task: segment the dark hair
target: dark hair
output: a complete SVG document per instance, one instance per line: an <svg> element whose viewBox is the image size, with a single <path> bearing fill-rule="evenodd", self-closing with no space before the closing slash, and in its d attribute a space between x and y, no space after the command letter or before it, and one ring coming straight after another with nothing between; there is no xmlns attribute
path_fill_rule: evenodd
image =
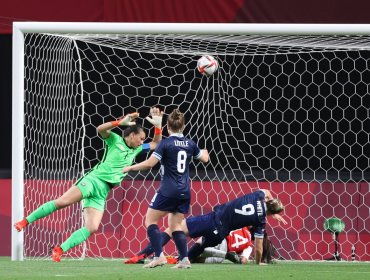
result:
<svg viewBox="0 0 370 280"><path fill-rule="evenodd" d="M267 210L268 214L277 214L284 210L284 206L280 200L278 199L271 199L266 202Z"/></svg>
<svg viewBox="0 0 370 280"><path fill-rule="evenodd" d="M182 131L185 125L185 119L183 113L178 109L174 109L170 114L168 118L167 123L169 130L170 130L175 133L179 132L183 132Z"/></svg>
<svg viewBox="0 0 370 280"><path fill-rule="evenodd" d="M127 137L128 136L132 133L136 134L134 135L141 133L143 131L143 127L142 129L141 125L137 124L135 125L134 125L126 127L124 131L123 132L123 137Z"/></svg>

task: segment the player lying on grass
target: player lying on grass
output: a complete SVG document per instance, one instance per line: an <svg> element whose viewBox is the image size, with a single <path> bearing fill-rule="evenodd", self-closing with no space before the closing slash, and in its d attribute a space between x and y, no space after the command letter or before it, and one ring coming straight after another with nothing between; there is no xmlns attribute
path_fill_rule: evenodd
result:
<svg viewBox="0 0 370 280"><path fill-rule="evenodd" d="M254 233L253 228L244 227L244 228L233 231L224 239L222 243L215 247L209 248L205 248L204 252L192 262L207 263L222 263L226 259L238 264L247 264L253 249L252 241L254 240ZM262 263L274 263L273 257L276 253L274 246L272 245L265 230L263 241L263 246ZM197 240L197 244L202 244L202 238Z"/></svg>
<svg viewBox="0 0 370 280"><path fill-rule="evenodd" d="M185 234L193 238L202 237L202 244L197 243L189 250L188 257L191 260L202 254L206 247L213 247L221 243L224 238L232 231L247 226L253 226L255 234L255 263L260 265L263 251L263 242L266 220L266 216L270 216L286 225L287 223L284 218L278 214L285 208L279 199L274 199L269 190L259 190L235 199L227 203L214 207L213 211L208 214L186 218L182 221L181 226ZM161 235L162 245L166 244L170 239L170 235L163 232Z"/></svg>
<svg viewBox="0 0 370 280"><path fill-rule="evenodd" d="M226 259L238 264L241 263L246 264L248 260L253 248L251 240L251 234L247 226L242 228L231 232L221 243L214 247L205 248L204 252L199 256L195 258L190 260L193 263L222 263ZM154 251L150 243L146 247L136 255L125 261L126 264L144 263L144 259L150 256ZM168 227L162 234L162 237L169 240L170 231ZM178 259L169 257L167 259L168 264L175 263ZM202 244L202 237L197 240L197 243Z"/></svg>
<svg viewBox="0 0 370 280"><path fill-rule="evenodd" d="M84 242L89 236L97 231L103 216L107 196L111 189L119 185L126 175L122 171L124 167L131 165L138 154L154 150L162 138L161 126L163 113L156 107L150 109L151 118L147 116L147 120L155 126L155 132L152 142L143 144L143 142L146 136L143 128L133 121L140 115L137 113L131 113L118 120L102 124L97 127L97 131L104 140L105 144L105 151L103 159L84 176L75 182L63 195L56 199L45 203L38 208L25 218L14 225L17 231L24 229L27 225L47 216L56 211L83 200L84 213L84 226L75 232L64 242L59 246L54 247L52 251L52 260L56 262L60 262L62 254L68 250ZM128 126L123 132L122 137L110 130L119 126Z"/></svg>
<svg viewBox="0 0 370 280"><path fill-rule="evenodd" d="M222 263L226 259L238 264L247 264L253 249L252 240L251 234L247 226L243 228L231 231L227 237L218 245L214 247L209 247L205 248L202 254L191 261L195 263ZM197 246L202 245L203 241L203 236L197 240L197 244L192 246Z"/></svg>

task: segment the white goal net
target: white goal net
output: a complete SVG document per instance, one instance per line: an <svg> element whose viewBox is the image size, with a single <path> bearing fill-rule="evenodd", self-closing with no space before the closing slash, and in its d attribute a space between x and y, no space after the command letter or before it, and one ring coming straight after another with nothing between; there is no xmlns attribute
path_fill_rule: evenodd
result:
<svg viewBox="0 0 370 280"><path fill-rule="evenodd" d="M370 189L369 185L370 133L370 36L217 35L51 34L26 33L25 37L24 140L24 215L27 215L43 203L59 196L101 159L104 144L95 131L98 125L134 111L140 112L139 123L145 127L150 138L154 135L151 126L145 120L151 106L160 106L167 114L177 107L185 114L187 123L185 134L210 151L210 163L205 165L194 162L191 166L192 193L191 216L206 213L214 206L260 188L268 188L285 203L284 217L290 224L282 226L270 219L267 231L277 252L276 257L289 260L322 260L332 257L335 251L333 233L324 228L325 221L334 217L344 223L345 229L338 234L339 254L342 259L350 261L354 252L356 260L370 261ZM149 172L133 173L111 192L101 227L86 243L67 252L69 257L124 258L137 253L146 243L146 231L143 221L148 204L158 186L160 172L155 168ZM26 228L23 255L29 258L45 258L50 256L50 247L61 243L74 231L82 226L81 205L74 205L32 224ZM219 69L212 77L204 77L196 70L197 59L204 54L213 55L219 61ZM164 248L169 255L175 252L173 243ZM136 161L146 159L141 155Z"/></svg>

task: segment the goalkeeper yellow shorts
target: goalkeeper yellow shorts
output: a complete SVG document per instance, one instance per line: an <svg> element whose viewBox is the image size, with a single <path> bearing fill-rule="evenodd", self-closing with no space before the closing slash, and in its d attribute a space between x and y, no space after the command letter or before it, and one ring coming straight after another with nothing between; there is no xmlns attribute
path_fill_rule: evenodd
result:
<svg viewBox="0 0 370 280"><path fill-rule="evenodd" d="M80 178L74 185L78 187L82 194L83 200L83 208L87 208L89 207L94 208L104 213L105 207L106 199L111 189L108 183L100 179L93 175L93 173L90 173L85 176Z"/></svg>

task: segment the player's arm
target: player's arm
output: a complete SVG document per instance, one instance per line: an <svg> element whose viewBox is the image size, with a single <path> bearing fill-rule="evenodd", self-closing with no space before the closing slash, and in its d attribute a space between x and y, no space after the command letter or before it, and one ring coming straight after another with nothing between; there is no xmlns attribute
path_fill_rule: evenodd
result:
<svg viewBox="0 0 370 280"><path fill-rule="evenodd" d="M271 217L278 221L280 224L280 222L284 224L285 225L289 224L288 223L281 215L277 214L273 214L272 216L271 214Z"/></svg>
<svg viewBox="0 0 370 280"><path fill-rule="evenodd" d="M139 115L138 111L133 113L127 114L127 115L119 119L114 121L108 122L102 124L97 127L97 131L102 138L104 139L108 138L110 134L110 130L118 126L128 126L137 124L134 121Z"/></svg>
<svg viewBox="0 0 370 280"><path fill-rule="evenodd" d="M289 224L288 223L281 215L277 214L273 214L272 216L271 214L271 217L278 221L280 224L280 222L284 224L285 225ZM261 189L265 194L265 201L268 201L274 199L270 191L265 189Z"/></svg>
<svg viewBox="0 0 370 280"><path fill-rule="evenodd" d="M207 149L202 149L201 152L201 154L199 158L198 158L201 162L206 163L209 161L209 154Z"/></svg>
<svg viewBox="0 0 370 280"><path fill-rule="evenodd" d="M258 265L263 264L261 263L263 251L263 238L260 238L256 237L255 240L255 263Z"/></svg>
<svg viewBox="0 0 370 280"><path fill-rule="evenodd" d="M261 189L261 192L262 190L265 194L265 201L272 200L273 198L273 197L270 191L265 189Z"/></svg>
<svg viewBox="0 0 370 280"><path fill-rule="evenodd" d="M125 167L123 169L123 173L126 173L130 171L135 171L146 170L151 168L156 165L159 161L157 158L152 155L148 158L148 159L144 161L134 165Z"/></svg>
<svg viewBox="0 0 370 280"><path fill-rule="evenodd" d="M249 260L249 258L251 254L253 249L252 246L248 246L248 247L243 250L243 251L240 255L241 263L243 264L247 264Z"/></svg>
<svg viewBox="0 0 370 280"><path fill-rule="evenodd" d="M154 150L159 142L161 141L162 137L162 123L163 113L159 108L155 107L154 107L150 109L150 116L152 117L146 117L147 120L155 127L154 136L152 140L149 144L150 146L150 150Z"/></svg>

